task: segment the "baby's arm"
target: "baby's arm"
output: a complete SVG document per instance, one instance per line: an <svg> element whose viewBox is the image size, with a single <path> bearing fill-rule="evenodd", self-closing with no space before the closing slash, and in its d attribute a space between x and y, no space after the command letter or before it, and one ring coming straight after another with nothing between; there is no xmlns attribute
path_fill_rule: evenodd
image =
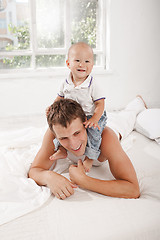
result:
<svg viewBox="0 0 160 240"><path fill-rule="evenodd" d="M95 106L95 110L93 116L88 120L84 122L85 127L87 128L87 127L91 128L92 127L96 128L97 127L100 131L99 125L98 127L98 122L104 111L105 101L105 99L102 99L98 100L94 102Z"/></svg>
<svg viewBox="0 0 160 240"><path fill-rule="evenodd" d="M60 100L60 99L64 99L64 97L58 95L54 101L54 102Z"/></svg>

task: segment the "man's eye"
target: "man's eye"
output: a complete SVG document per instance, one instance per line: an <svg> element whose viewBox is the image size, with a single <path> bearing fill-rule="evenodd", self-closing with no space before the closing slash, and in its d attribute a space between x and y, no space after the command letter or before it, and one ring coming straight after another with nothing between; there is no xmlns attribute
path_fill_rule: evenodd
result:
<svg viewBox="0 0 160 240"><path fill-rule="evenodd" d="M65 137L63 138L58 139L60 140L63 141L61 140L66 140L68 138Z"/></svg>
<svg viewBox="0 0 160 240"><path fill-rule="evenodd" d="M79 134L81 132L75 132L74 134L75 136Z"/></svg>

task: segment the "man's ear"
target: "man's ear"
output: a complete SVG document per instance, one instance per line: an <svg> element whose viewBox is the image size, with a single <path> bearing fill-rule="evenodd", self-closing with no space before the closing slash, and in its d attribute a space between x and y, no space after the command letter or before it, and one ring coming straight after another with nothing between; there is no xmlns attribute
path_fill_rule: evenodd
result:
<svg viewBox="0 0 160 240"><path fill-rule="evenodd" d="M70 64L68 59L67 58L66 63L67 66L70 70Z"/></svg>

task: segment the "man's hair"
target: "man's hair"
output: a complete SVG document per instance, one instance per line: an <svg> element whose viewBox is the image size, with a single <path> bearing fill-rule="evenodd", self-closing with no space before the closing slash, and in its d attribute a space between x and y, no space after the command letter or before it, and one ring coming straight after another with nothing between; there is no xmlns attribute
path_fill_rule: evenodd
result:
<svg viewBox="0 0 160 240"><path fill-rule="evenodd" d="M48 115L47 118L48 124L50 129L53 131L53 125L59 124L64 127L67 128L67 125L71 123L74 119L78 118L83 122L81 123L85 122L86 118L86 116L80 104L75 101L71 99L61 99L57 101L56 101L50 106L50 110Z"/></svg>

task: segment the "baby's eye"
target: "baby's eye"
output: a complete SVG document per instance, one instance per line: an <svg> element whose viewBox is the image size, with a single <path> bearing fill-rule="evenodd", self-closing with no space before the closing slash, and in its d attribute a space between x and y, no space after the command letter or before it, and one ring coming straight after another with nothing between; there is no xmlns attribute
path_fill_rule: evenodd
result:
<svg viewBox="0 0 160 240"><path fill-rule="evenodd" d="M77 62L80 62L80 60L78 59L74 60Z"/></svg>
<svg viewBox="0 0 160 240"><path fill-rule="evenodd" d="M89 60L84 61L87 63L89 63Z"/></svg>

